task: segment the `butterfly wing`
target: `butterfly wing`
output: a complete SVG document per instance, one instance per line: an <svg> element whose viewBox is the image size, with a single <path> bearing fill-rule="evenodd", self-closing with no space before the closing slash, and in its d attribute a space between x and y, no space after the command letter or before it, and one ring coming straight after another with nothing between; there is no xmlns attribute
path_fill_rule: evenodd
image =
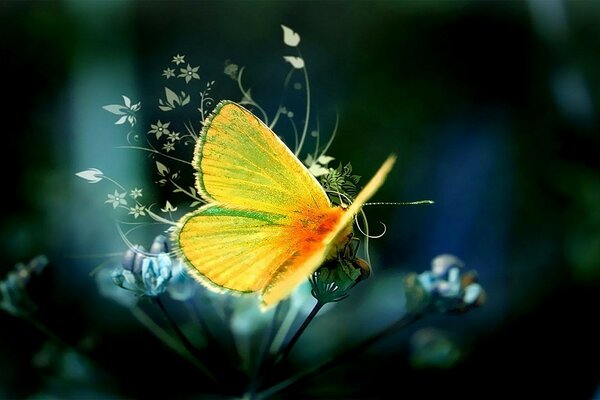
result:
<svg viewBox="0 0 600 400"><path fill-rule="evenodd" d="M324 261L328 252L328 245L322 240L331 230L326 228L321 234L302 229L302 223L278 214L229 208L221 205L207 205L184 217L177 235L179 245L185 260L198 280L212 288L233 290L240 292L260 292L264 306L271 306L286 297L315 269ZM322 216L325 220L329 219L334 226L341 217L342 209L330 208Z"/></svg>
<svg viewBox="0 0 600 400"><path fill-rule="evenodd" d="M225 101L218 104L215 110L207 120L196 146L193 164L196 169L196 182L198 191L209 204L183 217L173 237L190 269L200 281L214 287L243 292L260 292L277 287L277 295L271 295L269 304L274 304L289 293L319 265L314 261L307 266L307 260L323 260L330 251L330 246L323 240L335 227L343 212L340 208L333 208L322 187L285 145L268 127L252 114L237 104ZM301 279L291 272L303 271Z"/></svg>
<svg viewBox="0 0 600 400"><path fill-rule="evenodd" d="M210 202L216 202L237 208L287 214L308 208L321 209L331 207L329 199L321 186L317 181L278 137L264 123L251 113L236 103L225 101L218 104L212 114L208 117L196 146L193 164L196 169L197 187L202 196Z"/></svg>
<svg viewBox="0 0 600 400"><path fill-rule="evenodd" d="M241 292L260 292L264 307L272 306L287 296L331 254L335 254L335 248L351 230L352 215L338 207L333 207L323 189L317 181L274 133L256 117L242 107L232 102L220 102L207 121L196 146L194 160L198 190L209 204L185 216L180 220L174 238L190 269L199 280L209 286ZM351 209L354 214L382 183L391 165L384 172L376 174L376 183L367 185L367 193L357 198L362 202Z"/></svg>

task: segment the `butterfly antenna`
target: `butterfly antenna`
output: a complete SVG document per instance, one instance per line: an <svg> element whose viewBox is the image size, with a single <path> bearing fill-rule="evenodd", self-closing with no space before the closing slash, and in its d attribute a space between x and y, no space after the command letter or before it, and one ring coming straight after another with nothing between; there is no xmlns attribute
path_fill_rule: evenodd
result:
<svg viewBox="0 0 600 400"><path fill-rule="evenodd" d="M369 235L369 234L364 232L360 226L360 225L356 216L355 219L355 220L357 227L362 234L371 239L376 239L380 238L386 234L387 229L386 225L382 222L380 220L380 224L383 225L384 229L382 233L378 235Z"/></svg>
<svg viewBox="0 0 600 400"><path fill-rule="evenodd" d="M371 266L370 254L369 249L369 238L368 234L369 230L368 220L366 214L362 208L360 211L361 218L362 218L365 225L365 229L367 233L367 235L365 235L364 245L363 247L364 251L365 259L366 260L368 265ZM358 221L359 220L355 217L356 222L358 227L359 226ZM372 270L371 268L371 272L372 274ZM360 231L360 226L359 229Z"/></svg>
<svg viewBox="0 0 600 400"><path fill-rule="evenodd" d="M435 202L431 200L419 200L421 201L405 202L373 202L365 203L364 206L385 205L417 205L434 204Z"/></svg>

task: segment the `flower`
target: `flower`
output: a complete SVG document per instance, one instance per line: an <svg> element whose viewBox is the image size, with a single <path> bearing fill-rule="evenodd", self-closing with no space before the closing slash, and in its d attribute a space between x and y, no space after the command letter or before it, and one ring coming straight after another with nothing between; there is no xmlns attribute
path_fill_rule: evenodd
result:
<svg viewBox="0 0 600 400"><path fill-rule="evenodd" d="M198 73L197 72L199 68L198 66L192 68L188 63L186 68L181 68L180 71L181 73L177 76L184 79L185 77L186 83L188 83L193 79L200 79L200 77Z"/></svg>
<svg viewBox="0 0 600 400"><path fill-rule="evenodd" d="M127 192L120 193L119 194L117 190L115 190L114 195L108 194L108 200L105 201L105 203L112 203L113 208L115 209L120 205L127 205L127 200L125 199L126 193Z"/></svg>
<svg viewBox="0 0 600 400"><path fill-rule="evenodd" d="M45 256L41 255L31 260L28 264L18 263L12 271L8 273L6 279L0 281L0 308L14 315L24 315L32 313L35 309L35 305L27 293L26 287L29 281L34 274L39 275L48 264L48 260Z"/></svg>
<svg viewBox="0 0 600 400"><path fill-rule="evenodd" d="M163 72L162 76L165 76L167 80L168 79L171 77L175 77L175 70L170 68L166 68Z"/></svg>
<svg viewBox="0 0 600 400"><path fill-rule="evenodd" d="M224 70L224 74L228 76L232 79L236 80L238 74L239 68L237 64L230 63L227 60L225 66Z"/></svg>
<svg viewBox="0 0 600 400"><path fill-rule="evenodd" d="M120 287L141 296L155 297L165 292L171 276L172 265L172 261L167 252L166 238L160 234L155 239L152 245L150 253L146 253L142 246L135 246L127 251L124 257L122 264L113 270L112 275L112 279L115 284Z"/></svg>
<svg viewBox="0 0 600 400"><path fill-rule="evenodd" d="M174 144L173 142L168 142L164 144L162 148L164 150L167 152L171 151L175 149Z"/></svg>
<svg viewBox="0 0 600 400"><path fill-rule="evenodd" d="M137 188L137 187L132 190L131 189L130 195L132 198L137 199L138 197L142 197L142 189Z"/></svg>
<svg viewBox="0 0 600 400"><path fill-rule="evenodd" d="M167 132L168 140L169 140L173 142L181 140L179 132L169 132L168 134Z"/></svg>
<svg viewBox="0 0 600 400"><path fill-rule="evenodd" d="M177 54L177 55L173 57L172 62L178 65L185 62L184 59L185 56L184 56Z"/></svg>
<svg viewBox="0 0 600 400"><path fill-rule="evenodd" d="M186 269L181 260L175 260L173 264L171 275L171 279L167 288L167 290L172 299L178 301L185 301L192 297L198 287L196 281L187 274Z"/></svg>
<svg viewBox="0 0 600 400"><path fill-rule="evenodd" d="M135 245L126 252L121 264L115 267L110 273L113 284L119 287L136 296L144 296L155 297L167 291L174 300L185 301L192 296L198 286L195 281L186 274L184 265L181 260L170 256L170 247L167 238L161 234L154 238L149 253L141 246ZM106 274L102 274L102 279L97 278L99 288L103 294L126 306L135 304L131 297L115 291L106 286L105 281Z"/></svg>
<svg viewBox="0 0 600 400"><path fill-rule="evenodd" d="M134 215L134 217L136 220L138 216L145 216L144 207L139 205L135 205L135 207L130 208L130 212L129 213L130 215Z"/></svg>
<svg viewBox="0 0 600 400"><path fill-rule="evenodd" d="M153 133L156 135L156 139L158 139L164 134L169 134L170 132L168 128L171 122L167 122L163 124L159 119L155 124L151 124L151 129L147 132L149 133Z"/></svg>
<svg viewBox="0 0 600 400"><path fill-rule="evenodd" d="M314 272L310 279L313 296L321 303L337 302L347 297L350 289L355 286L358 282L367 278L370 274L370 268L368 264L350 251L347 251L343 254L338 255L337 259L331 260L327 262Z"/></svg>
<svg viewBox="0 0 600 400"><path fill-rule="evenodd" d="M477 275L473 270L462 274L463 264L457 257L450 255L440 255L432 260L430 271L426 271L416 276L412 275L406 280L407 292L407 303L412 305L413 309L420 307L443 313L454 312L463 312L475 307L481 306L485 300L485 293L482 287L477 281Z"/></svg>

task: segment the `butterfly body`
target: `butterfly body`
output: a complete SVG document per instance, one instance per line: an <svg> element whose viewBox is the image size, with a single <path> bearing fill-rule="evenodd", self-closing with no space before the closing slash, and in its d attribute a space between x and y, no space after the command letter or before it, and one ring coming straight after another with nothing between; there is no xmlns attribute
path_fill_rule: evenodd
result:
<svg viewBox="0 0 600 400"><path fill-rule="evenodd" d="M214 111L206 121L196 146L193 163L196 170L196 187L207 204L181 218L173 236L189 269L198 280L213 289L237 292L257 292L266 308L286 297L303 281L326 260L334 258L350 239L354 216L367 199L382 184L394 161L391 157L348 208L333 206L320 184L276 135L254 115L236 103L225 101L218 104Z"/></svg>

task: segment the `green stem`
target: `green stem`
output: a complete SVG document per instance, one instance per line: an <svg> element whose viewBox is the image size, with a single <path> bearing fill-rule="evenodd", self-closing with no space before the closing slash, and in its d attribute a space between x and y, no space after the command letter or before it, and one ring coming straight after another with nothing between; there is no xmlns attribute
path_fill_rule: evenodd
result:
<svg viewBox="0 0 600 400"><path fill-rule="evenodd" d="M306 64L304 64L303 71L305 80L306 94L306 111L303 131L302 134L299 145L296 150L295 154L297 157L300 153L304 143L307 134L310 117L310 89L309 80L306 68ZM301 59L302 56L298 48L298 54Z"/></svg>
<svg viewBox="0 0 600 400"><path fill-rule="evenodd" d="M370 336L366 339L332 357L325 362L311 369L291 377L266 389L258 394L258 398L268 398L280 391L319 375L340 362L350 358L359 353L371 345L385 337L413 323L418 321L423 317L423 313L410 313L405 315L401 318L380 331Z"/></svg>
<svg viewBox="0 0 600 400"><path fill-rule="evenodd" d="M317 302L309 314L300 327L293 336L283 349L279 355L275 360L274 365L283 361L284 361L302 334L320 310L324 305L325 303L318 301Z"/></svg>
<svg viewBox="0 0 600 400"><path fill-rule="evenodd" d="M265 360L269 353L269 349L277 332L276 328L283 302L279 302L276 307L268 328L266 337L264 338L251 380L248 391L250 399L254 399L256 391L262 382L263 378L263 373L265 366Z"/></svg>

